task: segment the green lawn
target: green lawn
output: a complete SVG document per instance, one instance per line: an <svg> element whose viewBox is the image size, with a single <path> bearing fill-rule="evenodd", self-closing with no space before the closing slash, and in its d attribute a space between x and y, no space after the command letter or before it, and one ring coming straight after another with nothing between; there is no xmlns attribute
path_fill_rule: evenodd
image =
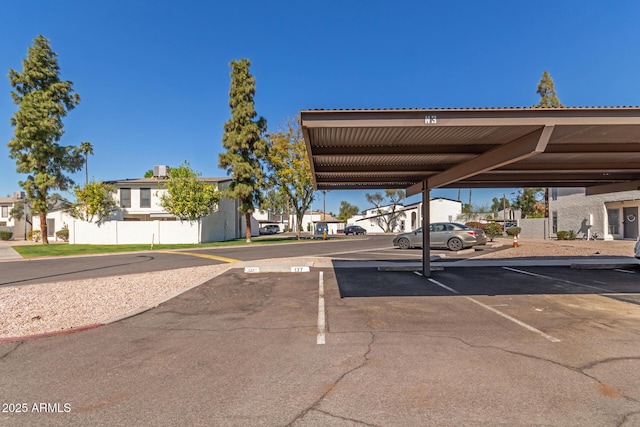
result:
<svg viewBox="0 0 640 427"><path fill-rule="evenodd" d="M295 238L285 237L280 238L272 238L264 239L254 238L251 244L247 244L245 239L239 239L222 242L216 242L200 244L166 244L154 245L152 250L149 244L107 245L71 244L53 244L45 245L41 244L29 245L19 245L13 246L13 249L25 258L95 254L142 251L194 248L201 248L231 246L256 245L287 242L294 241Z"/></svg>

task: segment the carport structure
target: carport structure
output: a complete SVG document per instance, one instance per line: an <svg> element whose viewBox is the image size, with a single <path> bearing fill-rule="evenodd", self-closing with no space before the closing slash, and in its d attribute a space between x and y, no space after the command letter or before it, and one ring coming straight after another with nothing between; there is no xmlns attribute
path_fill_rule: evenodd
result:
<svg viewBox="0 0 640 427"><path fill-rule="evenodd" d="M430 190L436 188L586 187L587 195L640 189L640 107L586 108L416 109L354 110L306 110L301 112L301 122L315 187L319 190L360 189L405 189L408 196L421 193L423 203L422 228L428 231ZM429 233L423 231L423 275L430 276Z"/></svg>

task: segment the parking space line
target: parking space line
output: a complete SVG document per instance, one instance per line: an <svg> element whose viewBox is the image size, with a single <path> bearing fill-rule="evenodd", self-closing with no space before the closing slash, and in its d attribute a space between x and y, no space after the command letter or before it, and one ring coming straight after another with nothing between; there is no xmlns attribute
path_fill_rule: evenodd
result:
<svg viewBox="0 0 640 427"><path fill-rule="evenodd" d="M515 272L545 279L558 281L573 285L585 287L594 289L608 293L612 290L599 287L571 281L563 279L556 278L549 276L539 274L517 269L509 267L501 267L504 269Z"/></svg>
<svg viewBox="0 0 640 427"><path fill-rule="evenodd" d="M484 308L493 312L498 315L515 323L523 327L528 330L537 334L552 342L561 342L561 340L543 332L523 322L496 309L492 307L482 303L470 297L465 297L469 300L479 305Z"/></svg>
<svg viewBox="0 0 640 427"><path fill-rule="evenodd" d="M635 274L635 271L620 269L614 269L614 271L626 273Z"/></svg>
<svg viewBox="0 0 640 427"><path fill-rule="evenodd" d="M543 332L538 329L523 322L498 310L479 301L473 298L464 296L466 299L471 301L476 304L494 313L523 327L528 330L537 334L552 342L561 342L561 340ZM459 294L459 292L454 289L447 286L435 280L436 279L429 278L428 280L433 283L455 294Z"/></svg>
<svg viewBox="0 0 640 427"><path fill-rule="evenodd" d="M433 283L447 290L456 294L459 294L459 292L435 280L436 279L429 278L428 280Z"/></svg>
<svg viewBox="0 0 640 427"><path fill-rule="evenodd" d="M323 273L324 272L320 271L319 276L319 290L318 313L318 326L317 341L317 345L321 345L325 344L325 311L324 292Z"/></svg>

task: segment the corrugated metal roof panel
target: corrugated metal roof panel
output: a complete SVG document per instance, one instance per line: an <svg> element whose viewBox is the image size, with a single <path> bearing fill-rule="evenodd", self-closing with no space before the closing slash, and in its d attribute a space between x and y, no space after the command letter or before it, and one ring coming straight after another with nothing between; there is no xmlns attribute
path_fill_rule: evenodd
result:
<svg viewBox="0 0 640 427"><path fill-rule="evenodd" d="M496 186L497 182L509 188L517 184L536 187L542 184L591 185L595 183L640 180L640 107L604 107L541 109L512 107L473 109L429 109L331 110L302 111L301 116L317 188L361 188L366 180L368 188L398 188L401 181L412 184L429 178L429 184L442 187Z"/></svg>

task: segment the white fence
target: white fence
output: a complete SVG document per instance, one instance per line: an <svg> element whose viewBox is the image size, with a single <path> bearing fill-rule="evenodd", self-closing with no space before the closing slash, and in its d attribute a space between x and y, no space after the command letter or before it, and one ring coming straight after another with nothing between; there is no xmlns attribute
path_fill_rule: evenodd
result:
<svg viewBox="0 0 640 427"><path fill-rule="evenodd" d="M69 226L69 242L73 244L187 244L195 244L200 243L200 222L191 223L187 221L182 222L178 221L106 221L99 226L93 223L78 221L73 221Z"/></svg>

